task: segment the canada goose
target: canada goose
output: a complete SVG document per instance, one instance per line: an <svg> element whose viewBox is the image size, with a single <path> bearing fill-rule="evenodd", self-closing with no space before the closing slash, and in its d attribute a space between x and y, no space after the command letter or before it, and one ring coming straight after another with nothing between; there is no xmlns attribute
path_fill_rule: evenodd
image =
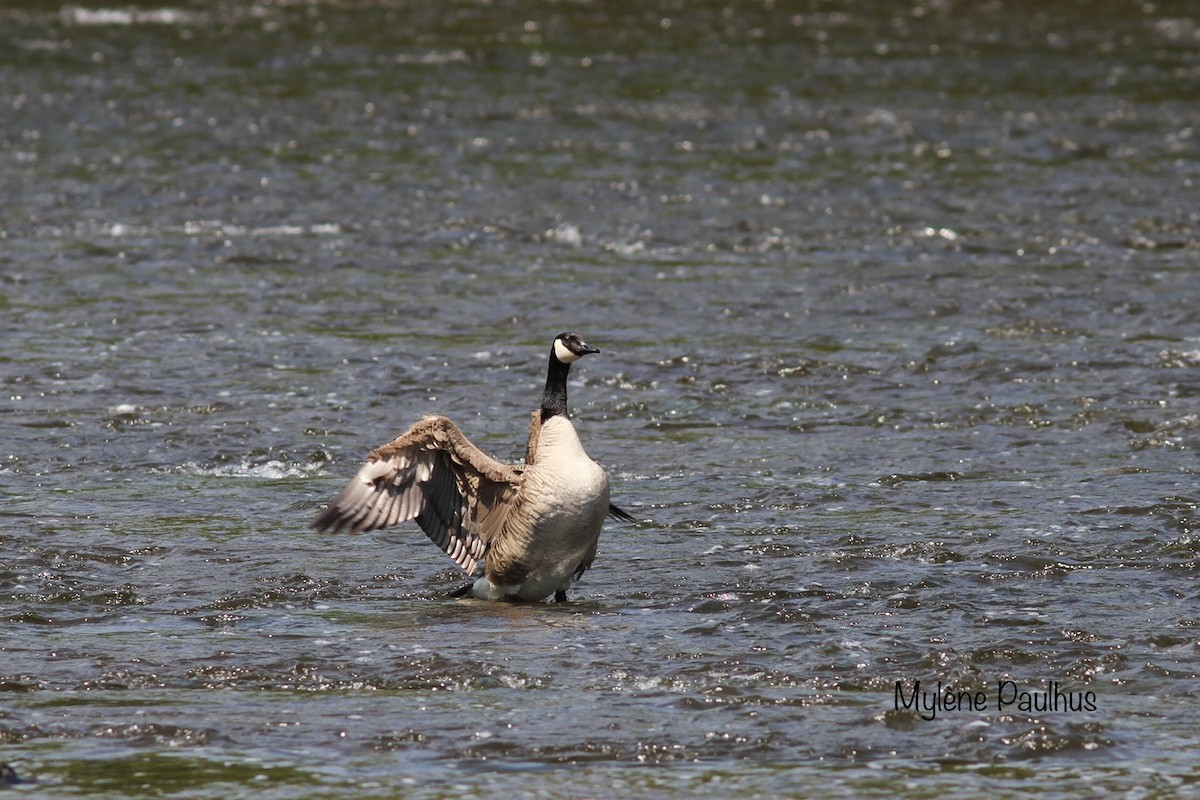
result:
<svg viewBox="0 0 1200 800"><path fill-rule="evenodd" d="M589 568L595 557L602 523L606 514L630 522L634 518L610 503L608 474L585 453L567 413L567 378L571 363L600 350L586 344L576 332L563 332L552 342L545 388L539 408L532 413L524 465L505 465L481 451L445 416L426 416L392 441L372 451L358 473L310 526L318 530L361 532L415 519L426 535L470 575L482 561L484 574L454 594L484 599L539 601L553 593L557 602L565 601L568 587Z"/></svg>

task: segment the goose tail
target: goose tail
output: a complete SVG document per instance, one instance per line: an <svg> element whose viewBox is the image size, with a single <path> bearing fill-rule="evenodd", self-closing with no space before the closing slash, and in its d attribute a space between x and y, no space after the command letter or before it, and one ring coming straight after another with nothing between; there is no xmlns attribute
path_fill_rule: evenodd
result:
<svg viewBox="0 0 1200 800"><path fill-rule="evenodd" d="M608 509L608 516L610 516L621 521L628 522L637 522L636 518L627 512L611 503L610 502Z"/></svg>

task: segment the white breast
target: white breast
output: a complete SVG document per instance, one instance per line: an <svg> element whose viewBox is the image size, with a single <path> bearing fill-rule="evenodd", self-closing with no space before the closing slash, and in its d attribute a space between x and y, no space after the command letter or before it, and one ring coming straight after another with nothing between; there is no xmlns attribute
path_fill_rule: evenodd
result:
<svg viewBox="0 0 1200 800"><path fill-rule="evenodd" d="M527 579L519 586L493 586L486 577L477 582L474 592L476 596L512 596L535 600L567 586L580 565L594 558L597 542L609 503L609 487L607 473L584 452L573 426L567 418L556 415L545 422L540 433L534 462L526 471L524 481L530 535L527 540L527 550L520 559L531 569Z"/></svg>
<svg viewBox="0 0 1200 800"><path fill-rule="evenodd" d="M606 512L608 500L608 478L603 469L587 455L570 420L562 416L554 416L544 422L540 433L533 466L528 471L526 481L532 483L530 490L538 497L570 510L585 513L594 505L602 502Z"/></svg>

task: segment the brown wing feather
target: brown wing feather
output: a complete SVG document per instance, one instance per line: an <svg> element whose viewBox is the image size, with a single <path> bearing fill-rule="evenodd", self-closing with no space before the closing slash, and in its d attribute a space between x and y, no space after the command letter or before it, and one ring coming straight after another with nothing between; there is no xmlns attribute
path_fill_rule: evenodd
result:
<svg viewBox="0 0 1200 800"><path fill-rule="evenodd" d="M429 415L392 441L372 451L356 475L310 526L318 530L334 532L345 530L355 533L415 520L427 536L467 572L473 572L502 528L520 484L521 470L497 462L470 442L448 418Z"/></svg>
<svg viewBox="0 0 1200 800"><path fill-rule="evenodd" d="M538 441L542 423L542 417L540 408L532 412L529 428L529 433L526 446L525 461L525 465L529 466L534 463Z"/></svg>

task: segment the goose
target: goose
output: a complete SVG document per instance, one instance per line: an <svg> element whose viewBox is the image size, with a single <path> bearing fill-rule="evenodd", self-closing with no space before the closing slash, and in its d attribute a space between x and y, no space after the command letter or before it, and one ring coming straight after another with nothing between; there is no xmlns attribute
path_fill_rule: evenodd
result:
<svg viewBox="0 0 1200 800"><path fill-rule="evenodd" d="M483 574L453 593L488 600L541 601L553 594L557 603L567 600L567 589L594 563L602 523L607 515L627 522L635 519L610 502L608 473L587 455L567 414L567 378L571 364L586 355L600 352L574 332L562 332L553 340L541 406L532 413L523 465L505 465L472 444L451 420L441 415L426 415L393 440L371 451L356 475L309 525L317 531L358 533L414 520L431 540L471 576L482 563Z"/></svg>

